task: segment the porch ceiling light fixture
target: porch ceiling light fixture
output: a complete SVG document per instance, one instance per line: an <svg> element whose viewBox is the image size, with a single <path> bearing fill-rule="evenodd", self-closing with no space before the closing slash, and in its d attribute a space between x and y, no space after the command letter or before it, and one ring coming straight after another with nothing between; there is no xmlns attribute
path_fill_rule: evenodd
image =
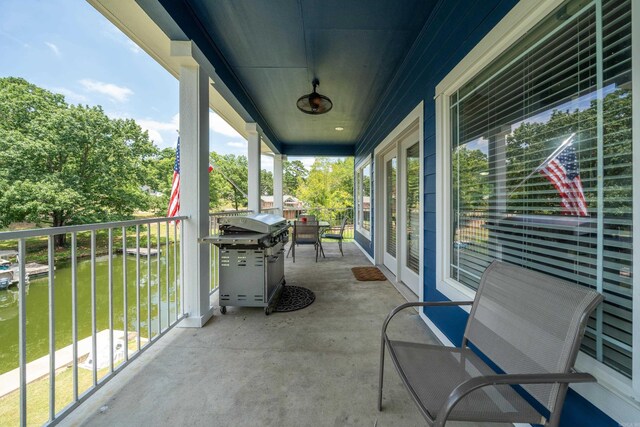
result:
<svg viewBox="0 0 640 427"><path fill-rule="evenodd" d="M304 113L314 115L326 113L332 109L333 105L332 101L327 97L316 92L316 88L319 84L319 80L317 78L312 81L313 88L313 92L303 96L298 99L297 104L298 109Z"/></svg>

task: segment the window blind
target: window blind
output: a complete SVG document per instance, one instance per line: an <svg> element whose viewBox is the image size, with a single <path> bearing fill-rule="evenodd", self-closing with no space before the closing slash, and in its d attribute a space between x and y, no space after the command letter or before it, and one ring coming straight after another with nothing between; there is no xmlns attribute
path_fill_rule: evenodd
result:
<svg viewBox="0 0 640 427"><path fill-rule="evenodd" d="M452 226L450 268L451 277L472 288L477 288L480 276L493 259L499 259L549 274L601 291L606 300L590 321L583 347L584 351L627 376L631 377L632 331L632 210L631 0L587 1L567 1L450 98L452 123L451 170Z"/></svg>
<svg viewBox="0 0 640 427"><path fill-rule="evenodd" d="M386 162L386 190L387 194L386 201L386 250L392 257L396 257L397 226L396 221L396 186L397 160L395 157Z"/></svg>
<svg viewBox="0 0 640 427"><path fill-rule="evenodd" d="M405 185L406 191L406 246L407 256L406 263L408 268L419 275L419 263L420 253L419 242L420 200L420 173L419 144L417 143L406 149L406 171L405 176L406 181Z"/></svg>
<svg viewBox="0 0 640 427"><path fill-rule="evenodd" d="M371 191L371 164L369 163L357 169L356 174L356 182L355 186L356 190L356 225L359 231L370 231L371 223L370 213Z"/></svg>

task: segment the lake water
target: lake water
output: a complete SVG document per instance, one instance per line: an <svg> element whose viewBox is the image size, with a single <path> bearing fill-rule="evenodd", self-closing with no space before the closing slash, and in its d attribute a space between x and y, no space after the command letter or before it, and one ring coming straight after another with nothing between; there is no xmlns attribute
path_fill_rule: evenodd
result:
<svg viewBox="0 0 640 427"><path fill-rule="evenodd" d="M170 250L167 264L163 246L160 261L160 282L157 275L158 261L156 256L151 256L150 271L146 256L140 256L140 335L144 338L158 333L158 320L159 306L162 329L176 318L176 287L174 281L173 252ZM48 277L32 279L27 288L26 312L27 316L27 360L32 361L49 353ZM18 287L13 287L9 290L0 290L0 375L18 367ZM72 344L72 301L71 264L57 264L55 274L55 332L56 350ZM78 340L91 336L91 262L87 260L77 262L77 312ZM96 261L96 315L98 332L109 328L108 257L99 257ZM123 330L124 309L123 270L123 259L120 255L113 257L113 325L115 330ZM137 331L138 315L136 307L136 256L129 256L126 263L127 273L127 295L128 331ZM150 332L148 319L149 309L151 317ZM165 278L169 268L169 283ZM151 277L149 282L148 271Z"/></svg>

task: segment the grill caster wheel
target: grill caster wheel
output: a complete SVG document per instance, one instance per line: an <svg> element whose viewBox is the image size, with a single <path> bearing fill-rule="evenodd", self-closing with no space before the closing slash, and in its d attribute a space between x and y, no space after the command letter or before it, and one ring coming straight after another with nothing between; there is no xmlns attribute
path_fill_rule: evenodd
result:
<svg viewBox="0 0 640 427"><path fill-rule="evenodd" d="M221 314L225 315L227 311L226 306L221 306L220 309Z"/></svg>
<svg viewBox="0 0 640 427"><path fill-rule="evenodd" d="M265 307L264 311L266 316L270 315L273 311L273 308L271 307Z"/></svg>

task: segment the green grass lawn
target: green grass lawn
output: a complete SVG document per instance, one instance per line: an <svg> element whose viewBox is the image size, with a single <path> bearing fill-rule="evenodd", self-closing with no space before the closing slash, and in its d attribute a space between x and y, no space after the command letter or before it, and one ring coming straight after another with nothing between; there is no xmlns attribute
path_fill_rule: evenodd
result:
<svg viewBox="0 0 640 427"><path fill-rule="evenodd" d="M27 384L27 425L32 426L39 426L47 422L49 418L49 377L46 376ZM57 370L55 377L56 401L56 414L66 406L73 402L73 369L70 366ZM19 401L19 389L0 398L0 427L13 427L20 424ZM92 386L92 371L78 368L78 390L80 395ZM129 341L129 356L133 355L137 349L137 341L134 339ZM106 368L98 371L98 381L109 373L110 369Z"/></svg>
<svg viewBox="0 0 640 427"><path fill-rule="evenodd" d="M27 389L27 412L28 416L27 425L39 426L47 422L49 417L48 413L49 409L49 381L48 376L28 384ZM73 401L73 378L71 366L58 371L56 375L56 413ZM0 426L16 426L20 424L19 411L19 389L9 394L0 398ZM78 369L78 389L80 394L92 386L92 372L84 369ZM98 377L103 376L109 369L105 369L98 372Z"/></svg>

